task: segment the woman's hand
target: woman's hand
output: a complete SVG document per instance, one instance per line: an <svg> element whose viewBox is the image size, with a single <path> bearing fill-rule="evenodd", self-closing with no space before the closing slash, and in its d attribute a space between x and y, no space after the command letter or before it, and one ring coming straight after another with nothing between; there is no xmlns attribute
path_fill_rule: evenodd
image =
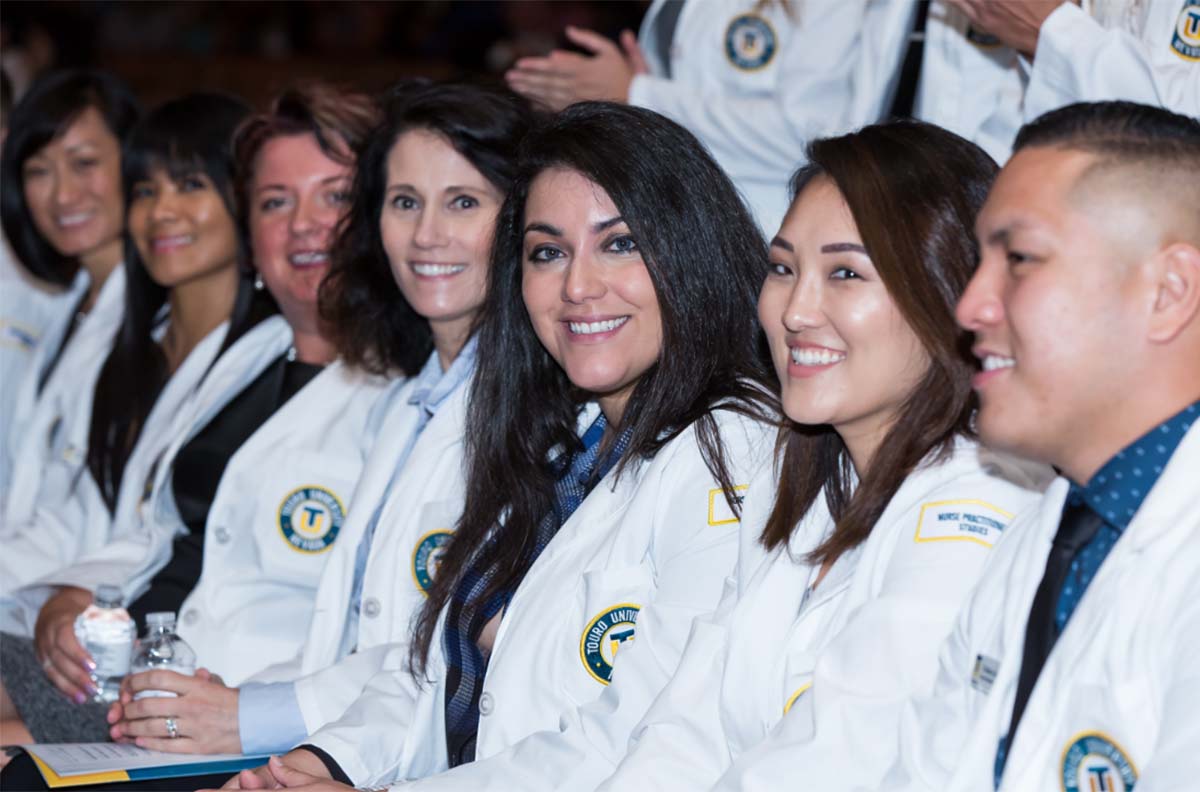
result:
<svg viewBox="0 0 1200 792"><path fill-rule="evenodd" d="M34 633L35 654L52 684L75 702L81 704L97 692L89 674L96 666L90 655L79 643L74 632L74 620L92 603L92 592L74 587L64 587L48 599L39 612Z"/></svg>
<svg viewBox="0 0 1200 792"><path fill-rule="evenodd" d="M287 788L293 786L302 786L317 785L313 789L346 791L354 789L330 779L323 762L311 752L302 748L291 751L282 757L271 757L267 765L248 770L243 770L224 784L222 789L231 789L254 790Z"/></svg>
<svg viewBox="0 0 1200 792"><path fill-rule="evenodd" d="M193 677L166 670L154 670L128 676L122 681L120 701L112 705L107 716L112 740L120 742L133 742L143 748L179 753L242 753L238 725L238 689L226 687L219 677L199 668ZM158 690L176 693L177 697L150 697L134 700L135 695L146 690ZM178 737L171 738L166 722L166 718L174 718Z"/></svg>

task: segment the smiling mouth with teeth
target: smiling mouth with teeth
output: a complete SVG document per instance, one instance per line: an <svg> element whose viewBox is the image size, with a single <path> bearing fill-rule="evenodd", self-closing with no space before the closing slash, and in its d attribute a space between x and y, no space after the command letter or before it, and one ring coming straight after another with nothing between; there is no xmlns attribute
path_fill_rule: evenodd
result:
<svg viewBox="0 0 1200 792"><path fill-rule="evenodd" d="M451 264L415 263L411 265L414 272L419 276L432 277L438 277L455 275L465 270L466 264Z"/></svg>
<svg viewBox="0 0 1200 792"><path fill-rule="evenodd" d="M1014 367L1015 363L1015 359L996 355L987 355L982 360L982 368L984 372Z"/></svg>
<svg viewBox="0 0 1200 792"><path fill-rule="evenodd" d="M311 251L289 254L288 259L293 266L302 267L321 265L328 262L328 254L324 252Z"/></svg>
<svg viewBox="0 0 1200 792"><path fill-rule="evenodd" d="M624 316L618 318L587 322L580 322L568 321L567 324L570 332L575 335L590 335L613 331L627 322L630 316Z"/></svg>
<svg viewBox="0 0 1200 792"><path fill-rule="evenodd" d="M71 228L76 227L85 223L91 219L92 213L89 212L85 213L79 213L68 215L63 215L56 218L57 224L63 228Z"/></svg>
<svg viewBox="0 0 1200 792"><path fill-rule="evenodd" d="M805 348L794 347L790 349L791 361L795 364L801 366L813 366L828 365L840 362L846 358L845 353L827 349Z"/></svg>

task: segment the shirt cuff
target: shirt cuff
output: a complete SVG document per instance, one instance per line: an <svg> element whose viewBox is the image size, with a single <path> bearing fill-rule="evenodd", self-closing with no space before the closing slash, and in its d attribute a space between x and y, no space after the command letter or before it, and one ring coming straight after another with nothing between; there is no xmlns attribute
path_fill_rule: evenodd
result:
<svg viewBox="0 0 1200 792"><path fill-rule="evenodd" d="M243 754L276 754L291 749L307 736L308 732L296 696L294 682L278 682L269 684L247 683L240 687L238 701L238 722L241 745Z"/></svg>

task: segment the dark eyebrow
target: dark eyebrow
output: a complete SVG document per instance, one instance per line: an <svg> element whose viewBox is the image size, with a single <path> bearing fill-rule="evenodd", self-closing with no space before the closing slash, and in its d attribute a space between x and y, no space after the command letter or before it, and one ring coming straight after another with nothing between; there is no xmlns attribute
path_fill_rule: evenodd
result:
<svg viewBox="0 0 1200 792"><path fill-rule="evenodd" d="M786 240L777 236L771 240L770 247L778 247L790 252L794 253L794 246Z"/></svg>
<svg viewBox="0 0 1200 792"><path fill-rule="evenodd" d="M597 222L592 227L593 233L598 233L623 222L623 218L619 215L607 220Z"/></svg>
<svg viewBox="0 0 1200 792"><path fill-rule="evenodd" d="M524 231L525 235L531 232L540 232L551 236L562 237L563 233L560 229L545 223L537 222L528 224Z"/></svg>
<svg viewBox="0 0 1200 792"><path fill-rule="evenodd" d="M837 253L852 252L867 255L867 251L862 245L854 243L842 242L825 245L820 248L820 253Z"/></svg>

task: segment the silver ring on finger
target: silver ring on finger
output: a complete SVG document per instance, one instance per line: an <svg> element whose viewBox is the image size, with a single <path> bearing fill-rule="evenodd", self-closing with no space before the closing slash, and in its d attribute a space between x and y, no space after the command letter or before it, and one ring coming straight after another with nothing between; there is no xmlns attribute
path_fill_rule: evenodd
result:
<svg viewBox="0 0 1200 792"><path fill-rule="evenodd" d="M180 735L177 722L174 717L167 717L164 719L169 739L177 739Z"/></svg>
<svg viewBox="0 0 1200 792"><path fill-rule="evenodd" d="M42 661L41 666L44 672L48 673L53 665L53 660L48 656Z"/></svg>

